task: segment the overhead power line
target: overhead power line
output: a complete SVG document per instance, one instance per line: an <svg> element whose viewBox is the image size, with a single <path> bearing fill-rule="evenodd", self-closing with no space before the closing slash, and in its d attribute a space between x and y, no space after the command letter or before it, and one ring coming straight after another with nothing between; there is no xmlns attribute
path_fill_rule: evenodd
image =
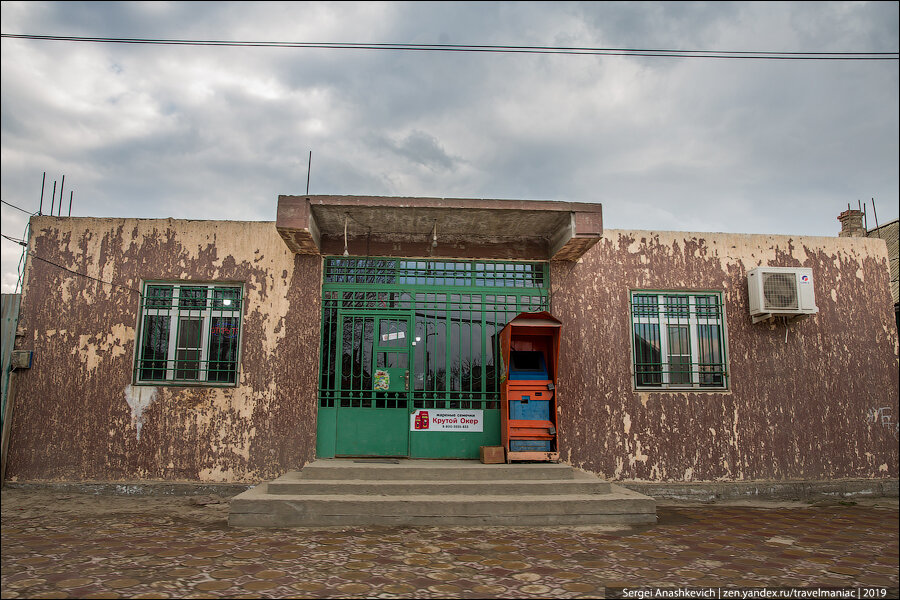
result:
<svg viewBox="0 0 900 600"><path fill-rule="evenodd" d="M1 200L0 201L1 203L16 209L22 212L31 215L37 214L35 212L31 212L14 205L8 202Z"/></svg>
<svg viewBox="0 0 900 600"><path fill-rule="evenodd" d="M71 269L67 267L39 256L32 254L31 257L59 268L72 274L83 277L90 280L126 290L132 292L136 293L142 297L143 295L140 290L124 285L97 278Z"/></svg>
<svg viewBox="0 0 900 600"><path fill-rule="evenodd" d="M27 243L23 240L17 239L10 236L8 236L4 234L0 234L0 237L9 240L18 244L22 246L27 246Z"/></svg>
<svg viewBox="0 0 900 600"><path fill-rule="evenodd" d="M441 44L315 42L244 41L228 40L205 40L63 36L3 33L0 37L6 38L48 41L189 46L258 47L320 49L377 50L440 52L546 54L625 56L635 56L669 58L702 58L725 59L783 60L900 60L900 52L805 52L690 50L548 46Z"/></svg>

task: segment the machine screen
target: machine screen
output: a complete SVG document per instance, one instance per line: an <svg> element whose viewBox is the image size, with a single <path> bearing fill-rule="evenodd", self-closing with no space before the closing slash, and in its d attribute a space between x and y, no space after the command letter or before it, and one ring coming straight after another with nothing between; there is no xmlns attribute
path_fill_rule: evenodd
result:
<svg viewBox="0 0 900 600"><path fill-rule="evenodd" d="M547 371L543 353L538 351L511 351L510 362L510 379L521 379L544 380L548 379Z"/></svg>

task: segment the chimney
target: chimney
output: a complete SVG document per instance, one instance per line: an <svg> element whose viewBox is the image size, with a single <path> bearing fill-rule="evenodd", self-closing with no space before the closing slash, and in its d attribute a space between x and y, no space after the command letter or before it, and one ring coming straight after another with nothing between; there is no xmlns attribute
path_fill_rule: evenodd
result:
<svg viewBox="0 0 900 600"><path fill-rule="evenodd" d="M838 237L867 237L867 233L863 223L863 212L859 210L854 210L848 209L840 214L837 218L841 223L842 227Z"/></svg>

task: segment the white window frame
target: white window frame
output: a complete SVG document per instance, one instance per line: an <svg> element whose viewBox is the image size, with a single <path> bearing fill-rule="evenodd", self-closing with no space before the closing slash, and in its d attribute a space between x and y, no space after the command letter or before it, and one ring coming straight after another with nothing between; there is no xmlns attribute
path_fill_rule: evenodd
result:
<svg viewBox="0 0 900 600"><path fill-rule="evenodd" d="M646 391L679 390L686 389L702 391L720 391L729 389L730 374L728 368L727 336L726 321L723 293L719 291L643 290L636 289L629 292L629 303L631 308L629 325L632 350L631 359L632 383L635 390ZM660 353L661 384L640 384L638 380L640 375L637 371L638 364L635 343L635 324L648 325L658 325ZM722 379L722 385L701 384L701 373L699 368L700 350L699 326L714 325L720 328L719 349L723 369L720 375ZM682 383L671 383L671 366L669 348L669 325L687 325L690 342L690 381ZM697 314L696 298L711 296L716 297L719 316L701 317ZM688 298L687 316L669 315L667 297ZM637 314L635 306L641 307L637 311L646 310L647 305L635 304L635 296L657 296L656 315Z"/></svg>
<svg viewBox="0 0 900 600"><path fill-rule="evenodd" d="M134 384L139 385L174 385L232 387L238 384L241 358L241 336L244 318L244 287L242 283L234 282L201 283L195 282L149 281L144 283L142 300L138 326L139 334L136 342L135 353ZM234 382L228 381L209 380L208 358L211 343L210 332L212 321L216 318L230 318L238 320L238 328L235 353ZM142 370L154 368L142 364L141 356L143 351L146 319L149 316L169 317L168 341L166 358L165 379L141 379ZM176 372L188 370L183 366L179 368L177 360L179 348L178 341L182 319L201 319L199 358L195 361L198 365L196 378L175 378ZM225 289L239 289L238 308L226 310L214 307L215 291ZM182 289L206 289L203 308L179 307ZM153 306L148 306L149 290L155 287L172 287L172 293L168 306L160 306L157 299ZM201 378L205 373L206 379Z"/></svg>

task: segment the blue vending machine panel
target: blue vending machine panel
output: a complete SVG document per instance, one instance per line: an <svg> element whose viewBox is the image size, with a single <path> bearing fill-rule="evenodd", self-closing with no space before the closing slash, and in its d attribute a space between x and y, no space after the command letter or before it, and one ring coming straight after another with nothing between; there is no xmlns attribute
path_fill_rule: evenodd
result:
<svg viewBox="0 0 900 600"><path fill-rule="evenodd" d="M550 420L550 411L549 400L532 400L527 396L523 395L521 400L509 401L510 419L521 420Z"/></svg>
<svg viewBox="0 0 900 600"><path fill-rule="evenodd" d="M510 451L517 452L526 452L543 451L550 452L552 449L550 440L510 440Z"/></svg>

